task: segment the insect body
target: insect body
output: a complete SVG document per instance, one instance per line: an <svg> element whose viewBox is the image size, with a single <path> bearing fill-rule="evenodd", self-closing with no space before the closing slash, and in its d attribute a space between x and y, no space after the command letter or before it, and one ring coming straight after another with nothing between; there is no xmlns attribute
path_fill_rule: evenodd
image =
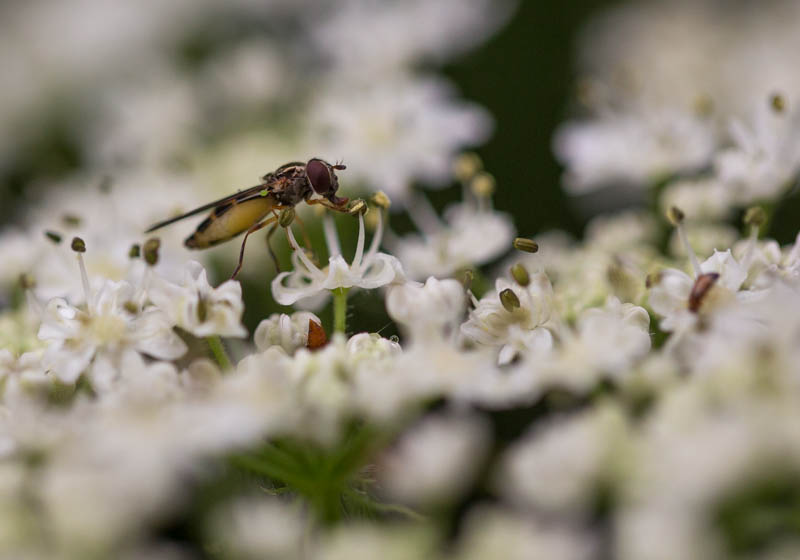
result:
<svg viewBox="0 0 800 560"><path fill-rule="evenodd" d="M321 204L336 211L346 211L347 198L337 197L338 181L335 171L345 169L345 165L332 165L318 158L312 158L307 163L297 162L288 163L262 177L262 183L200 207L182 215L158 223L147 229L147 233L210 209L210 214L185 241L185 246L192 249L203 249L226 241L246 231L241 247L239 262L232 276L236 276L241 268L247 236L269 225L273 225L269 235L276 229L279 216L278 212L287 208L291 208L304 201L310 204Z"/></svg>

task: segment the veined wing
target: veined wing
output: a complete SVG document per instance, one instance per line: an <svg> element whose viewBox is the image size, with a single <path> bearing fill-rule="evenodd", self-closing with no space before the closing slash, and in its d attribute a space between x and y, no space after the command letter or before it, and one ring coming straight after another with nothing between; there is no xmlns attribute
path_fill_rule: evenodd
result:
<svg viewBox="0 0 800 560"><path fill-rule="evenodd" d="M269 185L261 184L246 189L201 206L181 215L160 222L153 225L144 232L149 233L156 230L186 218L191 217L213 208L235 202L239 203L257 197L262 196L262 192L269 189Z"/></svg>

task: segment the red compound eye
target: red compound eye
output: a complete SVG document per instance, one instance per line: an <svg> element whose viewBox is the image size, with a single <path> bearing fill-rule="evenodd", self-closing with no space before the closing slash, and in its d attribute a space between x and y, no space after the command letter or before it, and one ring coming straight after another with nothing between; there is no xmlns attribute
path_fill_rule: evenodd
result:
<svg viewBox="0 0 800 560"><path fill-rule="evenodd" d="M313 189L318 195L326 195L331 191L332 185L332 180L328 165L318 159L311 159L306 166L306 174Z"/></svg>

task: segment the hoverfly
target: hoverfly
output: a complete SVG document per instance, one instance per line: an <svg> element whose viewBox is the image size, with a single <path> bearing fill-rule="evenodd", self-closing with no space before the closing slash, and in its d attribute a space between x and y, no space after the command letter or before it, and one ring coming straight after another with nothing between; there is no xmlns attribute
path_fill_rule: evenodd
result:
<svg viewBox="0 0 800 560"><path fill-rule="evenodd" d="M304 201L309 204L320 204L335 211L346 212L348 199L335 196L339 186L335 171L344 170L345 166L341 164L332 165L320 158L311 158L307 163L293 162L282 165L274 171L263 176L260 184L199 207L186 213L158 223L147 229L145 234L210 209L210 214L184 242L186 247L192 249L204 249L229 240L246 231L241 247L238 264L231 277L235 278L242 267L245 245L249 235L269 225L273 226L268 235L268 240L278 225L279 211L293 207ZM312 198L316 194L320 198Z"/></svg>

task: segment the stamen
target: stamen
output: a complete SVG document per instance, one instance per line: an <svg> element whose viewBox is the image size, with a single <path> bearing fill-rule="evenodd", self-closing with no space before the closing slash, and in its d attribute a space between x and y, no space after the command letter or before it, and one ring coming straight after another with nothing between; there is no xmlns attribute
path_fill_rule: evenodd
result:
<svg viewBox="0 0 800 560"><path fill-rule="evenodd" d="M341 248L337 232L333 221L329 214L326 214L323 220L324 233L329 255L329 258L342 254Z"/></svg>
<svg viewBox="0 0 800 560"><path fill-rule="evenodd" d="M322 275L321 270L309 259L304 250L300 247L295 238L291 227L286 229L290 244L297 253L299 258L306 268L313 274L318 275Z"/></svg>
<svg viewBox="0 0 800 560"><path fill-rule="evenodd" d="M351 267L355 270L360 270L363 254L364 245L365 239L365 231L363 214L359 214L358 218L359 222L359 230L357 243L356 252L353 259Z"/></svg>
<svg viewBox="0 0 800 560"><path fill-rule="evenodd" d="M428 237L435 235L441 228L441 221L427 198L419 193L415 192L412 194L413 204L408 214L410 218L418 230Z"/></svg>
<svg viewBox="0 0 800 560"><path fill-rule="evenodd" d="M685 215L679 208L672 206L667 213L667 219L671 222L678 232L679 238L686 251L694 273L695 279L703 273L698 259L693 249L689 243L688 237L683 223Z"/></svg>
<svg viewBox="0 0 800 560"><path fill-rule="evenodd" d="M82 255L86 250L85 242L80 237L75 237L72 241L71 246L72 250L76 252L79 265L85 298L87 306L87 314L91 316L91 310L93 303L91 297L91 292L86 267Z"/></svg>
<svg viewBox="0 0 800 560"><path fill-rule="evenodd" d="M369 263L377 252L383 236L383 212L379 211L378 214L376 226L365 260L365 262Z"/></svg>

